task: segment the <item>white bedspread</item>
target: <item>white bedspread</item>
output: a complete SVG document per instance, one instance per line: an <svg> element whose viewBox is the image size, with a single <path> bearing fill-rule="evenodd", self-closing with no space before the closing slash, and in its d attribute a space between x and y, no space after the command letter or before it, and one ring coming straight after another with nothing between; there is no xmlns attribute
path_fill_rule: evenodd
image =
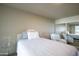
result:
<svg viewBox="0 0 79 59"><path fill-rule="evenodd" d="M19 40L17 46L17 55L20 56L73 56L77 55L77 51L78 52L76 48L72 46L59 42L55 41L42 38L38 38L40 39L26 40Z"/></svg>

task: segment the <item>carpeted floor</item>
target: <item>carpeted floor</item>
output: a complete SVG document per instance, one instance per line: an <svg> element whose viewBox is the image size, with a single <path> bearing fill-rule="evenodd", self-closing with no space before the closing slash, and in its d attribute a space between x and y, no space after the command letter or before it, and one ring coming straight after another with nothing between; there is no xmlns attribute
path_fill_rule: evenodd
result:
<svg viewBox="0 0 79 59"><path fill-rule="evenodd" d="M71 45L79 47L79 40L74 40L74 43L68 43Z"/></svg>
<svg viewBox="0 0 79 59"><path fill-rule="evenodd" d="M71 45L75 46L78 50L79 52L79 40L74 40L74 43L70 44ZM78 55L79 57L79 53L78 51Z"/></svg>

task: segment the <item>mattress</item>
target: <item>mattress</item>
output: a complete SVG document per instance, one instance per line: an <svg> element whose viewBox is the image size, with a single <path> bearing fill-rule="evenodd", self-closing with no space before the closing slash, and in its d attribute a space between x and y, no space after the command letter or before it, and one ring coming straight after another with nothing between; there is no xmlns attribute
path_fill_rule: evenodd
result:
<svg viewBox="0 0 79 59"><path fill-rule="evenodd" d="M63 43L51 40L42 38L36 38L38 39L26 40L28 39L23 40L23 39L18 41L17 46L17 55L20 56L76 56L78 53L77 49L73 46Z"/></svg>

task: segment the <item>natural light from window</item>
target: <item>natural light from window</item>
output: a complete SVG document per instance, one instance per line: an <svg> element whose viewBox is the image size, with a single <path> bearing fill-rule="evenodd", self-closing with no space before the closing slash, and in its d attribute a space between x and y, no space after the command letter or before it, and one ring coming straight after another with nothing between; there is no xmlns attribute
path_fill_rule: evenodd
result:
<svg viewBox="0 0 79 59"><path fill-rule="evenodd" d="M75 34L79 34L79 25L78 25L76 26L75 27Z"/></svg>

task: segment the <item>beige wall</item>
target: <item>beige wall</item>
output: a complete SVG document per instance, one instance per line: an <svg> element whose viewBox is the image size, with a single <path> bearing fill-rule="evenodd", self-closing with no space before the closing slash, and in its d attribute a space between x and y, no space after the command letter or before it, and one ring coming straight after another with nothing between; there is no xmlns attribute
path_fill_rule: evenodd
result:
<svg viewBox="0 0 79 59"><path fill-rule="evenodd" d="M9 47L8 50L9 48L8 52L11 53L15 52L16 48L16 37L17 33L19 33L28 29L34 29L38 31L42 34L41 37L49 38L48 34L49 35L48 33L52 33L53 31L53 20L51 23L51 20L46 18L40 17L42 16L37 16L23 11L16 9L5 6L3 6L0 8L0 12L3 12L1 13L0 14L1 14L3 18L1 19L0 17L0 44L2 39L4 41L2 42L4 46L5 49L6 47L7 42L5 45L4 43L8 41L9 43L10 41L9 46ZM7 52L6 48L4 51L3 48L0 48L0 53L2 53L4 52L2 51ZM0 45L1 47L3 46L1 45Z"/></svg>
<svg viewBox="0 0 79 59"><path fill-rule="evenodd" d="M2 30L3 26L2 28L3 24L2 26L3 16L3 11L1 5L0 8L0 56L1 54L4 55L2 54L8 52L7 47L7 43L8 41L2 36L3 34ZM5 42L4 43L4 41L5 41ZM6 48L6 49L5 50L5 48Z"/></svg>

